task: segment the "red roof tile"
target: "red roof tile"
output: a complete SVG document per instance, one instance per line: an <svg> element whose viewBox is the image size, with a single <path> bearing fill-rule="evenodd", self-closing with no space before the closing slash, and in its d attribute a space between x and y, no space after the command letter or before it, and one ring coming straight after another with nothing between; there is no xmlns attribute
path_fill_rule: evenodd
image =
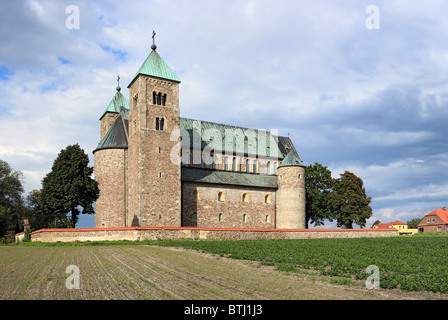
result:
<svg viewBox="0 0 448 320"><path fill-rule="evenodd" d="M426 215L425 216L425 217L430 216L438 216L444 223L448 224L448 210L444 209L437 209L431 212Z"/></svg>

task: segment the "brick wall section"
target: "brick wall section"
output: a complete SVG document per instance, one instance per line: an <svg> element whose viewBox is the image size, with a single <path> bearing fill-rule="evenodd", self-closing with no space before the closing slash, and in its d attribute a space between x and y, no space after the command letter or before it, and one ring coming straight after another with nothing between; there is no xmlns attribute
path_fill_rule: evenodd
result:
<svg viewBox="0 0 448 320"><path fill-rule="evenodd" d="M125 184L126 174L125 170L126 156L127 151L123 149L104 149L94 152L94 158L95 177L99 185L100 195L95 204L95 227L120 227L125 225L125 209L126 195Z"/></svg>
<svg viewBox="0 0 448 320"><path fill-rule="evenodd" d="M426 232L439 232L444 233L448 232L448 226L439 216L435 215L430 215L432 216L425 216L418 225L418 229L423 228L425 233ZM427 222L427 219L430 219L431 222ZM432 219L434 219L434 222L432 222ZM438 228L440 228L440 231L438 231Z"/></svg>
<svg viewBox="0 0 448 320"><path fill-rule="evenodd" d="M274 229L241 229L178 227L125 227L121 228L105 228L83 229L43 229L35 231L31 234L32 241L50 242L91 241L116 240L128 240L135 241L165 239L270 239L302 239L325 238L344 238L383 237L398 236L398 230L358 229L286 229L282 230Z"/></svg>
<svg viewBox="0 0 448 320"><path fill-rule="evenodd" d="M219 185L202 183L192 183L184 182L182 189L182 209L183 213L182 218L182 225L193 227L230 228L275 228L275 189L250 187L242 186ZM248 202L242 202L243 193L247 195ZM198 199L193 198L193 191L196 191ZM267 194L270 202L265 204L265 198ZM217 197L221 191L221 202ZM245 219L243 221L243 215L245 215Z"/></svg>

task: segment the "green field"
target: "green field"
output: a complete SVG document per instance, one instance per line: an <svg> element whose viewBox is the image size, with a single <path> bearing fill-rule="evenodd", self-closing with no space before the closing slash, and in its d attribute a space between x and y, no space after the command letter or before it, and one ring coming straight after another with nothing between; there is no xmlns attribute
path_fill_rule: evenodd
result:
<svg viewBox="0 0 448 320"><path fill-rule="evenodd" d="M380 288L390 289L398 288L404 291L429 291L443 293L448 293L448 236L425 236L380 238L336 239L271 240L244 240L232 241L228 240L212 241L165 241L162 245L185 247L232 258L258 261L262 264L276 266L279 270L296 272L300 272L304 269L311 269L317 271L321 275L344 277L355 280L366 280L372 273L366 273L366 268L371 265L378 267L380 276L379 280Z"/></svg>

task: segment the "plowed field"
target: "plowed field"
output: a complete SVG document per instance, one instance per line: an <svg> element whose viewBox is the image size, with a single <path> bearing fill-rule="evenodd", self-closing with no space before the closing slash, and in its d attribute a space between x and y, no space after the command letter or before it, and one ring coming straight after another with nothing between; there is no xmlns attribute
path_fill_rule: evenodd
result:
<svg viewBox="0 0 448 320"><path fill-rule="evenodd" d="M360 286L356 287L333 285L316 275L289 275L269 267L242 260L235 260L189 250L145 245L119 245L115 246L32 247L10 246L0 246L0 299L8 300L23 299L49 299L53 300L92 299L132 300L151 299L161 300L184 299L202 300L235 299L277 300L294 299L390 299L425 298L390 290L368 290ZM79 270L79 288L69 288L66 282L74 273L65 273L69 265L75 265Z"/></svg>

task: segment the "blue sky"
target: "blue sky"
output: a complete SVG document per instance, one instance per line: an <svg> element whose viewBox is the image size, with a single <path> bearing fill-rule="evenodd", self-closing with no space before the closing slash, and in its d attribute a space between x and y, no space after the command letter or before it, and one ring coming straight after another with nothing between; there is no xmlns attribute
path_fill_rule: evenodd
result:
<svg viewBox="0 0 448 320"><path fill-rule="evenodd" d="M448 150L447 146L448 96L448 3L444 1L399 1L330 0L302 1L295 0L165 1L7 1L0 8L0 125L4 133L0 138L0 158L24 173L26 193L38 188L60 150L71 144L79 143L93 162L93 151L99 140L99 118L114 94L118 73L123 95L128 96L127 85L150 52L152 29L156 30L157 51L181 80L180 95L181 116L266 130L276 129L284 137L289 134L306 165L317 162L327 166L336 178L347 169L362 178L374 213L367 225L376 221L409 220L446 205L448 194ZM70 4L79 7L79 29L67 29L67 8ZM372 15L365 10L371 5L378 7L378 29L367 29L366 22ZM93 226L93 219L81 216L79 226ZM335 226L328 222L325 227Z"/></svg>

